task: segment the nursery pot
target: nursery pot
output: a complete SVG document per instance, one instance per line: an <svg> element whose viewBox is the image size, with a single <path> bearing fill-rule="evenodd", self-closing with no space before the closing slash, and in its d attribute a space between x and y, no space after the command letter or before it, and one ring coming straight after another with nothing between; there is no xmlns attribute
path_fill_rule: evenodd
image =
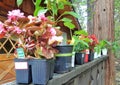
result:
<svg viewBox="0 0 120 85"><path fill-rule="evenodd" d="M72 68L72 57L73 45L60 45L55 47L57 48L56 49L60 51L58 52L60 53L56 54L55 66L55 68L54 72L57 73L64 73L69 72Z"/></svg>
<svg viewBox="0 0 120 85"><path fill-rule="evenodd" d="M90 51L90 55L89 53L88 58L89 56L88 60L89 62L94 60L94 52Z"/></svg>
<svg viewBox="0 0 120 85"><path fill-rule="evenodd" d="M49 80L53 77L54 69L54 59L48 59L50 60L44 59L33 59L32 61L31 59L32 65L32 80L33 84L35 84L46 85Z"/></svg>
<svg viewBox="0 0 120 85"><path fill-rule="evenodd" d="M89 50L87 48L85 51L84 62L85 63L87 63L89 60Z"/></svg>
<svg viewBox="0 0 120 85"><path fill-rule="evenodd" d="M15 65L16 79L17 84L18 83L22 83L26 84L31 83L32 79L31 73L31 69L30 60L28 59L20 59L16 58L14 59Z"/></svg>
<svg viewBox="0 0 120 85"><path fill-rule="evenodd" d="M107 55L108 50L105 48L100 51L102 51L102 55Z"/></svg>
<svg viewBox="0 0 120 85"><path fill-rule="evenodd" d="M87 63L88 61L88 54L85 54L84 61L84 63Z"/></svg>
<svg viewBox="0 0 120 85"><path fill-rule="evenodd" d="M84 61L85 53L75 53L75 63L76 65L80 65L84 64Z"/></svg>
<svg viewBox="0 0 120 85"><path fill-rule="evenodd" d="M100 57L101 57L101 52L99 53L95 52L94 55L94 59L96 59Z"/></svg>

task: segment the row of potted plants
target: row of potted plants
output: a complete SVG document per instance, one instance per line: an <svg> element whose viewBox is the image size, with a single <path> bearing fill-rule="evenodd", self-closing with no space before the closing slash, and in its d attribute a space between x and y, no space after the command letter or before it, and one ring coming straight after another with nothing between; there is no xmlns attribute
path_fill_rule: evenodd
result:
<svg viewBox="0 0 120 85"><path fill-rule="evenodd" d="M20 12L20 10L13 10L8 12L8 19L4 22L0 22L0 38L8 37L18 43L14 54L18 58L14 60L16 61L15 62L16 78L18 83L29 83L31 79L34 84L46 84L49 79L51 79L54 72L58 73L62 73L69 72L72 68L72 63L71 65L72 59L72 52L82 52L87 53L83 51L89 48L89 43L92 47L93 46L97 44L96 40L93 39L92 43L91 41L92 37L91 35L89 39L87 32L86 32L83 30L76 31L74 35L73 34L73 39L71 43L68 45L60 45L60 42L61 44L63 38L62 33L59 28L55 26L53 21L45 16L44 14L40 14L40 15L35 17L33 16L24 16L24 13ZM86 58L84 62L88 62L88 57L83 57ZM25 76L28 77L24 79L23 77L21 80L21 76ZM88 54L85 55L88 56ZM45 73L40 73L43 72ZM29 77L31 76L32 78ZM55 66L54 65L55 62ZM43 82L42 80L43 78Z"/></svg>
<svg viewBox="0 0 120 85"><path fill-rule="evenodd" d="M37 1L33 1L33 2L35 6L34 16L30 15L26 17L23 12L22 13L19 9L15 10L9 11L8 15L8 19L4 22L0 22L0 38L3 38L8 37L18 43L14 54L16 57L14 61L15 61L15 63L16 79L17 83L28 83L32 82L34 84L39 84L46 85L47 81L52 78L54 71L54 66L55 68L55 72L62 73L67 72L71 69L68 68L71 68L71 63L60 65L60 63L62 64L63 62L59 62L59 60L64 60L64 63L65 63L69 60L65 60L61 58L58 57L64 54L61 53L60 55L59 45L57 48L56 46L61 43L63 39L62 32L60 29L61 28L58 24L59 22L63 22L65 26L71 29L72 29L75 27L71 20L68 18L63 18L64 15L71 15L75 17L76 15L75 13L71 11L67 11L63 12L59 17L58 12L58 11L64 9L65 4L66 5L70 5L70 2L66 0L61 0L56 2L51 0L52 1L45 0L45 5L46 7L41 6L42 0L35 0ZM17 0L17 4L20 6L21 3L22 5L23 0ZM67 53L66 56L71 56L72 54ZM65 67L61 69L58 68L61 67ZM47 17L45 16L48 14L49 14ZM59 56L55 58L55 56ZM69 61L71 60L70 58ZM58 53L59 51L59 55Z"/></svg>
<svg viewBox="0 0 120 85"><path fill-rule="evenodd" d="M59 16L58 17L58 12L60 9L64 9L65 4L66 5L70 5L70 2L66 0L58 0L56 4L56 0L51 0L49 1L45 0L46 6L47 7L43 7L39 5L43 2L41 0L37 0L34 2L35 6L35 10L34 14L35 16L30 15L26 17L19 9L15 10L9 11L8 15L8 19L4 22L0 22L0 38L8 37L18 43L15 50L15 54L16 58L15 59L15 63L16 77L17 83L28 83L32 82L34 84L39 84L46 85L49 79L53 78L53 73L65 73L71 71L73 68L75 63L80 64L86 63L94 59L93 57L93 53L95 52L100 53L100 49L106 45L108 45L108 42L104 41L98 42L98 41L95 35L88 35L87 31L82 30L74 31L76 32L72 35L71 33L72 40L68 43L70 44L62 44L60 43L64 41L63 33L58 25L59 22L63 22L63 24L71 30L75 27L71 19L62 17L68 14L77 17L77 14L71 11L67 11L63 12L64 13ZM50 13L50 15L46 17L45 14L46 12ZM81 55L77 55L80 53L81 54L82 52L82 58L77 58ZM16 0L21 2L22 0ZM92 55L92 57L88 56ZM83 61L81 62L79 63L79 61ZM74 52L75 56L73 54Z"/></svg>
<svg viewBox="0 0 120 85"><path fill-rule="evenodd" d="M92 35L88 35L88 33L84 30L78 30L80 31L75 31L74 35L73 36L72 42L74 46L72 47L74 47L73 50L75 53L75 63L80 65L81 64L91 61L96 58L100 57L101 56L101 52L104 48L104 50L107 49L108 44L110 47L111 43L106 40L104 40L98 41L97 37L93 34ZM107 55L107 51L106 54L103 55ZM79 57L79 61L78 59Z"/></svg>

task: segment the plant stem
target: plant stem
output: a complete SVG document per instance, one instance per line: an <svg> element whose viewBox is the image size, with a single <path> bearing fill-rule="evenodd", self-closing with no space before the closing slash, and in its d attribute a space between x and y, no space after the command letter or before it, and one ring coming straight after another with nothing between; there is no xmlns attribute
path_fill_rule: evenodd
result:
<svg viewBox="0 0 120 85"><path fill-rule="evenodd" d="M64 14L64 13L60 15L55 21L55 22L59 22L59 20Z"/></svg>
<svg viewBox="0 0 120 85"><path fill-rule="evenodd" d="M72 30L70 28L70 35L72 39Z"/></svg>

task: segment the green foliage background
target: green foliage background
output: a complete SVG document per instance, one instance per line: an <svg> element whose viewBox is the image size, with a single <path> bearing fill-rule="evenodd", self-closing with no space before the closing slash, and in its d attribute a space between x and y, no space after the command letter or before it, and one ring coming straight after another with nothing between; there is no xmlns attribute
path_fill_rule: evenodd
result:
<svg viewBox="0 0 120 85"><path fill-rule="evenodd" d="M115 34L115 42L118 42L120 45L120 0L114 0L114 20ZM118 58L120 58L120 46L119 49L115 51L115 56Z"/></svg>

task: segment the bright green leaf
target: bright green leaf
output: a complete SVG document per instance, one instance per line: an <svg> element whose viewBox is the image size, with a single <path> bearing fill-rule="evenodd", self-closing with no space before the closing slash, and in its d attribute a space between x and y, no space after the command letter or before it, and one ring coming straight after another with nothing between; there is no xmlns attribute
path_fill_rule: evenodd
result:
<svg viewBox="0 0 120 85"><path fill-rule="evenodd" d="M77 18L79 18L79 15L76 13L72 11L70 12L64 12L64 15L68 14L73 16Z"/></svg>
<svg viewBox="0 0 120 85"><path fill-rule="evenodd" d="M76 28L75 27L75 25L73 23L69 22L64 22L64 25L69 28L72 29Z"/></svg>
<svg viewBox="0 0 120 85"><path fill-rule="evenodd" d="M64 9L64 5L61 1L58 6L58 9Z"/></svg>
<svg viewBox="0 0 120 85"><path fill-rule="evenodd" d="M84 30L77 30L79 31L75 31L74 34L78 35L82 35L80 34L87 36L89 34Z"/></svg>
<svg viewBox="0 0 120 85"><path fill-rule="evenodd" d="M89 47L88 43L82 40L79 40L81 44L87 46L85 47Z"/></svg>
<svg viewBox="0 0 120 85"><path fill-rule="evenodd" d="M72 22L72 20L68 18L63 18L62 21L67 22Z"/></svg>
<svg viewBox="0 0 120 85"><path fill-rule="evenodd" d="M22 4L23 0L17 0L17 5L18 7Z"/></svg>
<svg viewBox="0 0 120 85"><path fill-rule="evenodd" d="M47 12L47 9L41 9L39 10L37 15L44 14Z"/></svg>
<svg viewBox="0 0 120 85"><path fill-rule="evenodd" d="M37 7L41 4L41 0L36 0L35 5L35 7Z"/></svg>
<svg viewBox="0 0 120 85"><path fill-rule="evenodd" d="M93 41L92 40L88 38L85 38L82 40L88 43Z"/></svg>
<svg viewBox="0 0 120 85"><path fill-rule="evenodd" d="M51 7L52 9L53 14L55 15L59 14L57 13L58 11L57 5L53 3Z"/></svg>
<svg viewBox="0 0 120 85"><path fill-rule="evenodd" d="M41 7L37 7L37 9L35 9L34 14L34 16L38 16L40 14L45 14L47 11L48 10Z"/></svg>

